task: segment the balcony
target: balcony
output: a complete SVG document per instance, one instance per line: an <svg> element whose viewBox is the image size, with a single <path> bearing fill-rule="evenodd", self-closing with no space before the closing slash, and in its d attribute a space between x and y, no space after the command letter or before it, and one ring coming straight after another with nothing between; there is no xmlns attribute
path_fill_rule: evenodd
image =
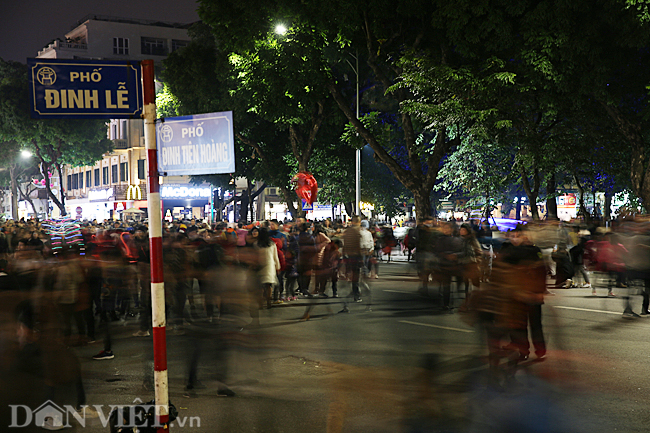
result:
<svg viewBox="0 0 650 433"><path fill-rule="evenodd" d="M127 139L112 139L113 143L114 149L127 149L129 148L128 141Z"/></svg>
<svg viewBox="0 0 650 433"><path fill-rule="evenodd" d="M87 44L81 43L71 42L67 42L56 40L50 44L38 53L38 56L41 57L46 53L55 50L60 50L83 51L87 51Z"/></svg>

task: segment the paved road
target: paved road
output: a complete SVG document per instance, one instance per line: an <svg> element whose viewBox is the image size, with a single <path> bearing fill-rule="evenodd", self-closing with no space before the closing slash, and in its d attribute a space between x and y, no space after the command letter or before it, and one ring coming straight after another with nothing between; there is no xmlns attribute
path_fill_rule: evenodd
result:
<svg viewBox="0 0 650 433"><path fill-rule="evenodd" d="M459 314L442 313L434 289L431 298L418 297L414 268L400 259L381 266L379 279L370 281L371 297L364 295L364 303L350 303L350 314L339 314L344 299L292 302L262 312L260 329L228 334L232 349L228 355L228 383L238 396L231 398L217 396L216 366L219 355L210 338L204 339L199 377L207 388L198 390L195 398L184 398L183 393L193 333L168 336L170 398L179 410L184 427L175 424L173 431L220 432L328 432L415 432L506 431L504 425L516 425L513 431L533 430L525 425L545 426L538 431L643 432L650 421L650 379L646 373L650 359L650 319L625 320L621 314L625 304L621 297L608 298L603 287L595 298L588 289L555 290L544 305L544 325L550 348L546 362L527 361L516 375L518 386L501 393L485 387L486 353L482 332L463 323ZM101 349L100 343L74 349L82 364L89 404L129 404L137 398L147 402L154 394L141 388L150 367L151 340L130 336L137 328L134 322L118 326L114 360L94 361L89 358ZM298 322L310 302L314 303L310 322ZM75 431L107 431L96 424ZM632 304L638 312L642 298L634 294Z"/></svg>

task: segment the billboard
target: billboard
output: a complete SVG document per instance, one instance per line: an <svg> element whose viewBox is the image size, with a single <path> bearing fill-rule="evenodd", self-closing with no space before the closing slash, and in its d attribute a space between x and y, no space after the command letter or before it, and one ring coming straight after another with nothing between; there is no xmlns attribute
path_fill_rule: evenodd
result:
<svg viewBox="0 0 650 433"><path fill-rule="evenodd" d="M28 59L28 71L31 105L31 117L36 118L140 118L142 113L142 94L140 66L138 62L128 61L94 60L40 59Z"/></svg>
<svg viewBox="0 0 650 433"><path fill-rule="evenodd" d="M158 169L160 174L169 176L180 175L195 175L233 173L235 169L234 140L232 116L232 111L160 119L162 120L156 125L157 135Z"/></svg>

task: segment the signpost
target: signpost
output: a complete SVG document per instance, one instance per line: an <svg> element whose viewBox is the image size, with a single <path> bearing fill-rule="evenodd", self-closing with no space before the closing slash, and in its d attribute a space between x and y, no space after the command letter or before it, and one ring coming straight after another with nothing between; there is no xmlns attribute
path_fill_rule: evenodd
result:
<svg viewBox="0 0 650 433"><path fill-rule="evenodd" d="M138 62L124 61L49 59L28 59L31 103L31 114L33 118L140 118L142 113L142 93L140 69Z"/></svg>
<svg viewBox="0 0 650 433"><path fill-rule="evenodd" d="M220 112L216 113L203 114L162 119L157 125L158 170L168 176L177 175L190 175L231 173L235 171L234 139L232 116L232 112Z"/></svg>
<svg viewBox="0 0 650 433"><path fill-rule="evenodd" d="M167 364L165 298L162 252L162 217L156 144L156 111L153 60L145 60L139 63L129 61L37 59L28 59L32 118L143 118L148 170L148 192L147 196L149 224L151 277L152 322L154 354L155 408L155 427L159 433L168 432L169 406ZM114 194L111 188L102 194L106 196Z"/></svg>

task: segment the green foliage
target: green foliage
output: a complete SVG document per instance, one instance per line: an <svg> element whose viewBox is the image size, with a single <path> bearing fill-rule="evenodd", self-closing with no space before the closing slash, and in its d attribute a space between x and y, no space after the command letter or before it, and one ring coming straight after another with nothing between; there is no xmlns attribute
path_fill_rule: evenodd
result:
<svg viewBox="0 0 650 433"><path fill-rule="evenodd" d="M462 196L470 198L479 203L484 203L490 199L501 201L508 195L508 187L519 177L512 169L514 162L514 155L511 150L504 147L486 137L465 138L457 150L448 157L438 176L440 182L436 186L435 190L451 192L459 191Z"/></svg>
<svg viewBox="0 0 650 433"><path fill-rule="evenodd" d="M181 111L181 103L175 95L171 91L168 84L164 83L162 88L156 95L156 110L157 118L177 117Z"/></svg>
<svg viewBox="0 0 650 433"><path fill-rule="evenodd" d="M383 121L380 118L381 112L374 111L363 115L359 119L362 123L384 147L389 148L391 145L391 138L393 134L393 127L388 123ZM366 143L352 124L346 124L340 140L355 149L362 149L366 144Z"/></svg>
<svg viewBox="0 0 650 433"><path fill-rule="evenodd" d="M490 122L502 122L503 120L495 118L497 111L496 101L504 88L515 84L516 73L503 70L504 62L494 57L488 59L475 65L465 64L455 67L441 63L429 56L410 56L403 58L401 62L403 69L399 82L389 89L390 92L402 88L410 90L412 97L402 103L401 109L406 112L412 114L424 122L429 130L436 130L441 128L470 123L481 126Z"/></svg>

